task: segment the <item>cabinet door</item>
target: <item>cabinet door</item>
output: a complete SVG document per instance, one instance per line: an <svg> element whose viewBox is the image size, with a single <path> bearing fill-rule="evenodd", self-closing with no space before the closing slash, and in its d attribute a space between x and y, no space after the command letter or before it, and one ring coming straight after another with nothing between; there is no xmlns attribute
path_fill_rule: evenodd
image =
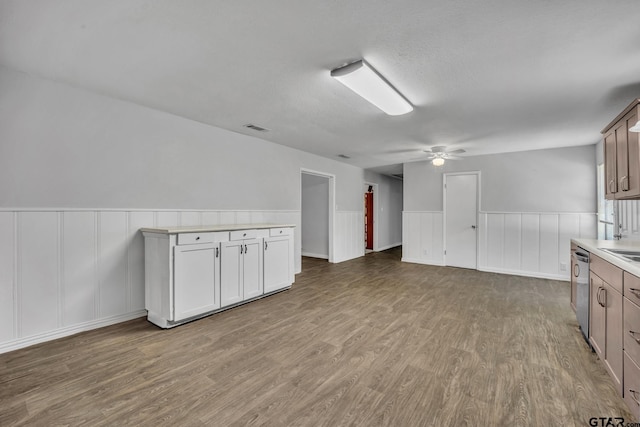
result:
<svg viewBox="0 0 640 427"><path fill-rule="evenodd" d="M624 128L626 135L626 139L628 155L628 177L625 183L627 189L624 193L624 197L636 197L640 196L640 150L638 133L634 132L629 132L628 129L634 125L638 120L637 112L635 110L628 115L627 115L623 121L625 123Z"/></svg>
<svg viewBox="0 0 640 427"><path fill-rule="evenodd" d="M601 299L605 305L605 363L615 383L619 393L622 393L623 357L623 296L605 281L603 285L604 289Z"/></svg>
<svg viewBox="0 0 640 427"><path fill-rule="evenodd" d="M606 134L604 139L605 169L605 197L608 199L614 199L617 190L616 147L615 133L611 131Z"/></svg>
<svg viewBox="0 0 640 427"><path fill-rule="evenodd" d="M241 249L243 252L243 241L233 241L231 242L225 242L221 243L220 263L220 269L221 277L220 282L221 294L220 298L222 307L243 301L242 272L242 258Z"/></svg>
<svg viewBox="0 0 640 427"><path fill-rule="evenodd" d="M218 244L199 244L198 245L176 246L174 250L174 281L173 320L178 321L216 309L220 307L217 274L217 266Z"/></svg>
<svg viewBox="0 0 640 427"><path fill-rule="evenodd" d="M577 278L579 274L579 267L577 263L577 260L572 250L571 257L571 284L570 305L574 312L576 312L577 288Z"/></svg>
<svg viewBox="0 0 640 427"><path fill-rule="evenodd" d="M616 161L617 191L616 197L625 197L629 189L629 178L628 174L629 168L629 162L627 140L627 134L626 123L623 119L622 122L614 127L614 132L616 144Z"/></svg>
<svg viewBox="0 0 640 427"><path fill-rule="evenodd" d="M262 258L262 239L243 240L244 249L243 252L243 298L246 299L254 298L263 294Z"/></svg>
<svg viewBox="0 0 640 427"><path fill-rule="evenodd" d="M603 285L604 283L599 277L592 272L590 272L590 311L589 315L590 319L589 328L589 340L594 349L601 359L604 359L605 351L605 309L602 302Z"/></svg>
<svg viewBox="0 0 640 427"><path fill-rule="evenodd" d="M272 237L264 239L264 292L267 293L291 286L290 259L290 236L283 236L281 237Z"/></svg>

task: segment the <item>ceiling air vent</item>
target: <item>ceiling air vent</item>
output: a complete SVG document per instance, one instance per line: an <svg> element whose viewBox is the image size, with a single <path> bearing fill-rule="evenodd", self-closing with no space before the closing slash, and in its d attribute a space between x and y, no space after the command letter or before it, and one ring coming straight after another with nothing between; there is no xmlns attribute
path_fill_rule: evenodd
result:
<svg viewBox="0 0 640 427"><path fill-rule="evenodd" d="M245 127L252 130L260 132L267 132L270 130L253 124L247 124L243 126Z"/></svg>
<svg viewBox="0 0 640 427"><path fill-rule="evenodd" d="M350 159L350 157L344 154L338 154L337 156L341 158L348 159Z"/></svg>

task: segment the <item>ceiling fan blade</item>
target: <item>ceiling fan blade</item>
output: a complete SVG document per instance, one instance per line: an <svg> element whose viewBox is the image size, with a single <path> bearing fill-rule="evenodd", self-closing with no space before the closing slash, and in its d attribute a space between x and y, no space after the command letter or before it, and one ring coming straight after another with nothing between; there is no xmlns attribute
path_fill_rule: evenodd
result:
<svg viewBox="0 0 640 427"><path fill-rule="evenodd" d="M455 150L449 151L446 153L453 154L461 154L467 152L463 149L457 149Z"/></svg>

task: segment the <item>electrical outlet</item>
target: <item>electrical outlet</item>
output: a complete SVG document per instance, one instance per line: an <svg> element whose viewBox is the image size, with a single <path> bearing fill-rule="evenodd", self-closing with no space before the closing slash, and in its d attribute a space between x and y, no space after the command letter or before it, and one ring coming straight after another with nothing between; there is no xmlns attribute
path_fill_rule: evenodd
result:
<svg viewBox="0 0 640 427"><path fill-rule="evenodd" d="M560 271L567 271L567 263L563 262L561 262L560 265Z"/></svg>

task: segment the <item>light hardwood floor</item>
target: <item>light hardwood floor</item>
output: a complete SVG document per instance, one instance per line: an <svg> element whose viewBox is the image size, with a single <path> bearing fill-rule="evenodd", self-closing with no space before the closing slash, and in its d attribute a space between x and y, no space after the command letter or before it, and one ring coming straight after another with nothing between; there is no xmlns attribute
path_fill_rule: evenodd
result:
<svg viewBox="0 0 640 427"><path fill-rule="evenodd" d="M633 419L596 356L588 350L569 305L569 283L399 262L400 251L395 249L335 265L319 260L303 258L303 269L291 290L169 330L162 330L140 319L0 355L0 425L181 426L273 425L440 426L587 426L591 417L624 417L627 422Z"/></svg>

